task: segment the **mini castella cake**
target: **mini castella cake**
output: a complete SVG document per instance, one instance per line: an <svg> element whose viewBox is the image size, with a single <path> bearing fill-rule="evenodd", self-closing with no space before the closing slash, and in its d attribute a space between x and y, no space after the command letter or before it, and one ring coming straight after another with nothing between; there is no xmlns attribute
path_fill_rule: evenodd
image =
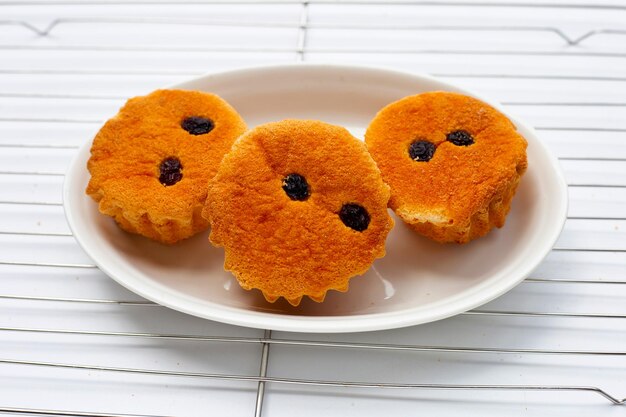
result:
<svg viewBox="0 0 626 417"><path fill-rule="evenodd" d="M390 206L400 218L418 232L436 241L465 243L486 234L494 227L502 227L520 180L527 167L526 149L527 143L507 117L482 101L460 94L445 92L430 92L404 98L385 107L377 114L368 127L365 138L368 149L381 170L384 180L391 188Z"/></svg>
<svg viewBox="0 0 626 417"><path fill-rule="evenodd" d="M208 228L208 222L200 215L206 199L207 183L215 174L222 158L229 150L236 138L247 130L243 120L231 106L216 95L194 91L172 90L158 90L146 96L131 98L122 108L117 115L105 123L94 139L88 166L91 176L86 193L99 203L99 211L114 218L121 228L129 232L139 234L163 243L171 244Z"/></svg>
<svg viewBox="0 0 626 417"><path fill-rule="evenodd" d="M389 189L363 143L352 136L343 128L316 121L286 120L260 126L248 132L238 139L221 163L217 175L210 181L207 201L203 214L211 223L210 242L225 249L225 268L234 274L244 289L259 289L270 303L282 297L296 307L305 295L318 302L323 301L328 290L347 291L350 278L364 273L376 258L384 257L384 243L393 223L387 211Z"/></svg>

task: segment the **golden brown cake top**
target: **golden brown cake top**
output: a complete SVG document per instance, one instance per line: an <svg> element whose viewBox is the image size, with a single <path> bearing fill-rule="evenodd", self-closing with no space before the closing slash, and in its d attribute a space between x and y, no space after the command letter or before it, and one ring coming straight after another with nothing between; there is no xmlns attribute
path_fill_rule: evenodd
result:
<svg viewBox="0 0 626 417"><path fill-rule="evenodd" d="M213 177L221 160L237 137L247 129L244 121L230 105L216 95L194 91L172 90L158 90L148 95L129 99L114 118L106 122L94 139L88 168L92 176L86 192L96 200L108 205L122 207L125 217L132 221L146 220L158 224L164 224L171 220L190 219L191 213L204 203L208 180Z"/></svg>
<svg viewBox="0 0 626 417"><path fill-rule="evenodd" d="M526 141L507 117L482 101L460 94L445 92L430 92L404 98L385 107L377 114L369 126L365 135L367 147L380 168L385 181L391 186L392 194L390 204L405 220L426 221L437 223L453 222L458 223L468 222L472 215L487 204L499 191L526 170Z"/></svg>
<svg viewBox="0 0 626 417"><path fill-rule="evenodd" d="M232 271L245 289L259 288L270 302L282 295L296 306L304 294L321 301L328 289L347 290L349 277L364 273L376 257L384 256L384 242L393 222L387 211L389 189L383 182L379 171L362 142L351 136L346 129L317 121L287 120L260 126L243 135L224 159L215 178L211 181L204 215L211 219L211 242L226 249L225 268ZM366 210L369 222L362 216L364 212L356 206Z"/></svg>

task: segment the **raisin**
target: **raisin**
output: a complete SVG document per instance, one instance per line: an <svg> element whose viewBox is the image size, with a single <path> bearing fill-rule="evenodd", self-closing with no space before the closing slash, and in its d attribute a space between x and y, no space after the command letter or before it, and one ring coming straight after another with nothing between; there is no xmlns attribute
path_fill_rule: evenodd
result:
<svg viewBox="0 0 626 417"><path fill-rule="evenodd" d="M181 180L183 176L181 171L183 167L179 159L175 157L168 157L162 161L159 168L160 172L159 180L162 184L166 186L170 186L175 184Z"/></svg>
<svg viewBox="0 0 626 417"><path fill-rule="evenodd" d="M309 185L304 177L296 173L292 173L283 178L282 187L291 200L302 201L307 199L310 194Z"/></svg>
<svg viewBox="0 0 626 417"><path fill-rule="evenodd" d="M410 144L409 151L409 155L413 160L421 162L426 162L430 160L433 156L436 148L434 144L428 141L424 140L417 140Z"/></svg>
<svg viewBox="0 0 626 417"><path fill-rule="evenodd" d="M447 140L455 145L460 146L468 146L474 143L474 139L471 134L466 131L462 130L459 130L448 133L446 137Z"/></svg>
<svg viewBox="0 0 626 417"><path fill-rule="evenodd" d="M352 203L348 203L343 205L339 213L339 217L345 225L357 231L361 232L367 229L370 222L370 216L365 208L357 204Z"/></svg>
<svg viewBox="0 0 626 417"><path fill-rule="evenodd" d="M181 122L181 127L188 132L193 135L199 135L206 134L213 130L215 126L214 122L210 119L202 117L197 116L193 116L185 119Z"/></svg>

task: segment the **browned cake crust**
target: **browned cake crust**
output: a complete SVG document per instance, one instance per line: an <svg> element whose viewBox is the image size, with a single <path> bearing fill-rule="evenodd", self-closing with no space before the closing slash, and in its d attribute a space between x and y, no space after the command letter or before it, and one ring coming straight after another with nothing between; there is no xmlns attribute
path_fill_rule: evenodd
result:
<svg viewBox="0 0 626 417"><path fill-rule="evenodd" d="M241 137L223 160L216 176L210 183L206 207L203 213L211 222L211 243L225 248L225 269L232 271L244 289L259 289L270 303L283 296L293 305L298 305L304 295L321 303L329 289L347 291L350 277L364 273L375 259L385 255L384 242L394 223L387 211L389 188L384 184L379 170L362 143L353 137L343 128L316 121L288 120L258 126ZM342 220L346 204L360 205L369 215L369 223L362 231L361 217ZM289 179L300 176L300 182L295 181L293 199L288 193ZM308 193L296 194L305 180Z"/></svg>
<svg viewBox="0 0 626 417"><path fill-rule="evenodd" d="M106 122L94 139L88 166L91 176L86 193L99 203L99 209L102 213L113 217L124 230L142 235L161 242L171 244L188 237L207 228L209 223L200 215L205 200L208 180L213 177L222 158L230 149L234 140L246 130L245 122L230 105L216 95L192 91L172 90L158 90L146 96L131 98L115 117ZM207 134L192 134L181 126L189 117L203 117L212 120L214 126ZM169 158L176 158L182 167L173 173L174 177L165 178L162 163ZM162 180L175 182L165 186Z"/></svg>
<svg viewBox="0 0 626 417"><path fill-rule="evenodd" d="M464 243L484 235L494 227L502 227L520 179L527 167L526 151L527 143L509 119L497 110L479 100L459 94L444 92L430 92L404 98L387 106L378 113L369 126L365 136L367 147L381 170L385 182L390 185L392 194L390 206L402 219L418 232L437 241ZM410 152L412 144L418 140L432 143L433 154L413 159ZM452 133L461 131L469 134L474 143L463 144L467 136L447 136Z"/></svg>

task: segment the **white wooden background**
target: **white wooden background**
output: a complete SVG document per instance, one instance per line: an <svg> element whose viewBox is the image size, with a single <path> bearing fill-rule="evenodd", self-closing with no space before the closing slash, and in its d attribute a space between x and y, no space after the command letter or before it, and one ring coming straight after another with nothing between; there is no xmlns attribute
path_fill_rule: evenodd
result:
<svg viewBox="0 0 626 417"><path fill-rule="evenodd" d="M156 0L0 1L0 410L21 416L19 409L53 410L65 415L109 413L179 416L221 415L236 416L378 416L383 415L482 416L625 416L626 410L593 391L457 390L354 388L266 383L264 396L257 395L259 382L93 370L99 366L207 374L258 376L264 346L268 354L267 377L310 380L434 384L573 386L598 387L618 399L626 398L626 0L396 1L386 3L362 1L184 1L177 4ZM562 163L570 188L570 215L557 247L527 281L483 308L493 314L466 314L436 323L401 330L347 335L313 335L272 332L271 339L413 345L404 351L268 342L262 330L240 328L189 317L162 307L101 302L92 300L126 301L139 300L95 268L79 267L92 263L69 234L61 204L62 174L75 152L97 125L115 113L124 99L201 73L258 64L300 61L364 63L431 73L502 101L511 112L531 122ZM162 335L230 336L230 341L182 340ZM86 365L89 370L26 364L19 361ZM442 347L474 347L475 352L456 352Z"/></svg>

